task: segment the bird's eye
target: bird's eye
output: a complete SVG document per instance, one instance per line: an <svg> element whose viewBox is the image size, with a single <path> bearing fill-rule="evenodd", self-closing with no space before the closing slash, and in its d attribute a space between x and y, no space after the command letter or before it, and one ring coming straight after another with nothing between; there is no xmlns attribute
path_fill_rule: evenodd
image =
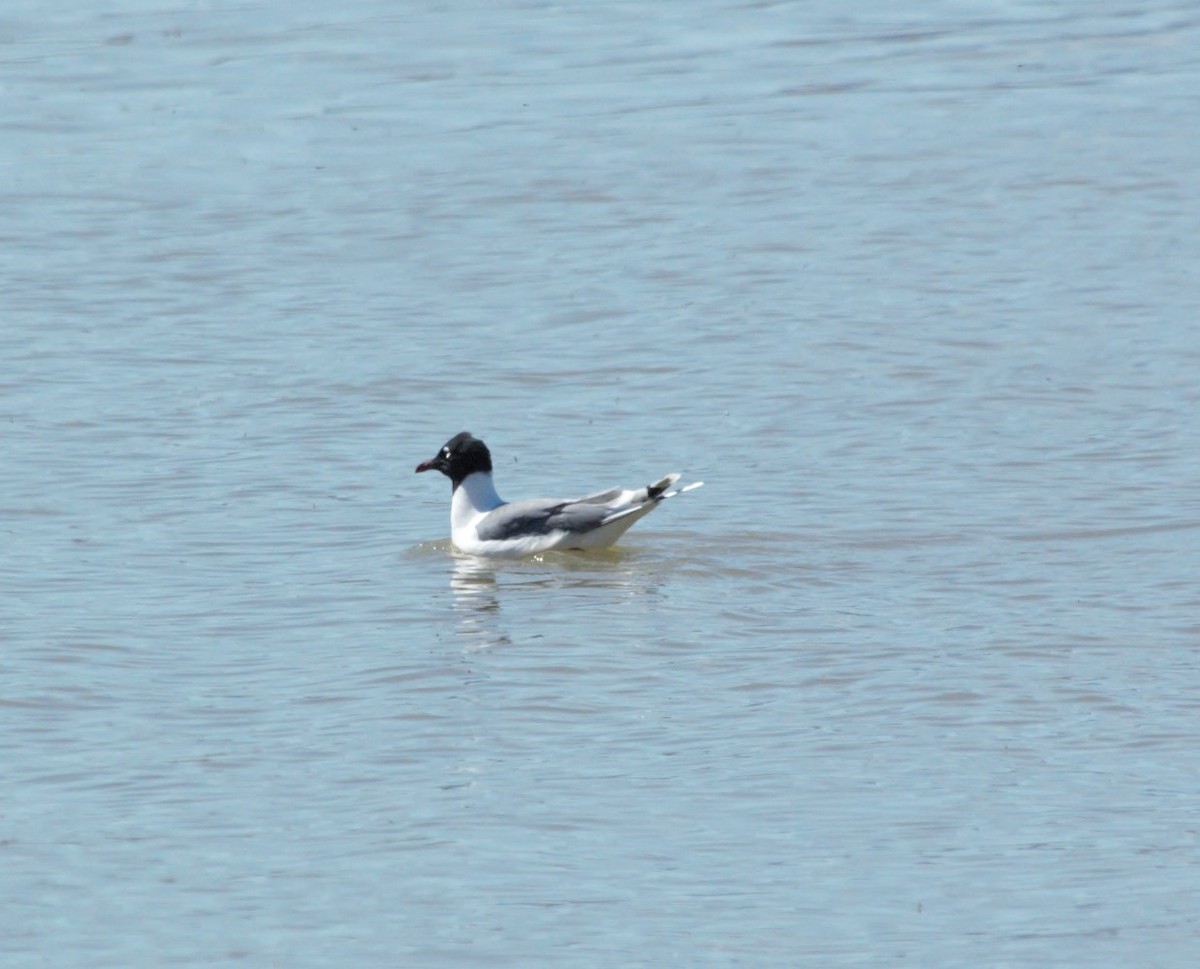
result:
<svg viewBox="0 0 1200 969"><path fill-rule="evenodd" d="M445 457L449 458L451 453L449 448L444 448L443 452Z"/></svg>

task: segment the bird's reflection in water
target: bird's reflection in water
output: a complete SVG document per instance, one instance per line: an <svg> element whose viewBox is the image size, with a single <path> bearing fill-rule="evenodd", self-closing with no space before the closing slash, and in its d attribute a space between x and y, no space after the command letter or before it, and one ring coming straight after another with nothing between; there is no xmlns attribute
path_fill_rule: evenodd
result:
<svg viewBox="0 0 1200 969"><path fill-rule="evenodd" d="M474 556L454 554L454 570L450 581L455 610L459 615L458 633L472 641L468 648L475 650L510 644L511 640L502 627L495 569L489 560Z"/></svg>
<svg viewBox="0 0 1200 969"><path fill-rule="evenodd" d="M659 574L650 561L636 552L614 548L587 552L552 552L519 559L492 559L452 552L454 566L450 581L455 610L459 615L458 634L470 640L469 650L484 649L511 644L512 640L504 625L501 595L515 591L541 590L542 594L604 588L617 590L621 595L638 596L657 591L660 583Z"/></svg>

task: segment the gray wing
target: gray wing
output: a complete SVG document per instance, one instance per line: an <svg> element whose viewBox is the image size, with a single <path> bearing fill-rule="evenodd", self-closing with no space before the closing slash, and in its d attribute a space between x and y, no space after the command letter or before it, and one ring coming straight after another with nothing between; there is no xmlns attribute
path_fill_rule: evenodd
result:
<svg viewBox="0 0 1200 969"><path fill-rule="evenodd" d="M618 487L588 495L574 500L568 504L580 503L595 504L610 504L618 499L623 493L623 489Z"/></svg>
<svg viewBox="0 0 1200 969"><path fill-rule="evenodd" d="M600 500L613 497L614 492L607 492L576 500L534 499L508 503L489 512L477 526L478 537L484 541L502 540L528 535L546 534L557 531L580 534L595 529L612 516L613 508Z"/></svg>

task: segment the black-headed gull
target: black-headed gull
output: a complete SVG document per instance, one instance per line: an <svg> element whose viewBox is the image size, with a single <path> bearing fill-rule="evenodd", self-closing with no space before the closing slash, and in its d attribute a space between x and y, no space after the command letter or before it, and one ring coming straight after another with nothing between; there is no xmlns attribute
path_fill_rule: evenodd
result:
<svg viewBox="0 0 1200 969"><path fill-rule="evenodd" d="M432 459L417 466L415 472L438 470L452 481L451 527L453 544L463 551L479 555L519 556L559 549L592 549L613 545L628 528L665 499L700 486L700 481L676 490L667 490L681 478L676 472L651 484L637 489L613 489L574 499L533 499L507 503L498 496L493 483L491 455L484 442L464 431L451 438Z"/></svg>

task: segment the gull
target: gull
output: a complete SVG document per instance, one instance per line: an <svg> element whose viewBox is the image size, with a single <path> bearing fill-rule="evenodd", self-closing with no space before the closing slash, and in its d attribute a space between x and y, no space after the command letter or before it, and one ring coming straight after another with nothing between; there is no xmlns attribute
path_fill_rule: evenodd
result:
<svg viewBox="0 0 1200 969"><path fill-rule="evenodd" d="M450 478L452 484L451 535L454 546L467 553L490 556L522 556L553 550L576 550L602 548L614 544L626 530L668 498L703 485L699 481L675 490L669 490L682 476L675 472L643 487L631 489L616 488L575 499L531 499L508 503L500 498L493 483L491 454L483 441L464 431L449 439L435 457L416 466L415 473L436 470Z"/></svg>

